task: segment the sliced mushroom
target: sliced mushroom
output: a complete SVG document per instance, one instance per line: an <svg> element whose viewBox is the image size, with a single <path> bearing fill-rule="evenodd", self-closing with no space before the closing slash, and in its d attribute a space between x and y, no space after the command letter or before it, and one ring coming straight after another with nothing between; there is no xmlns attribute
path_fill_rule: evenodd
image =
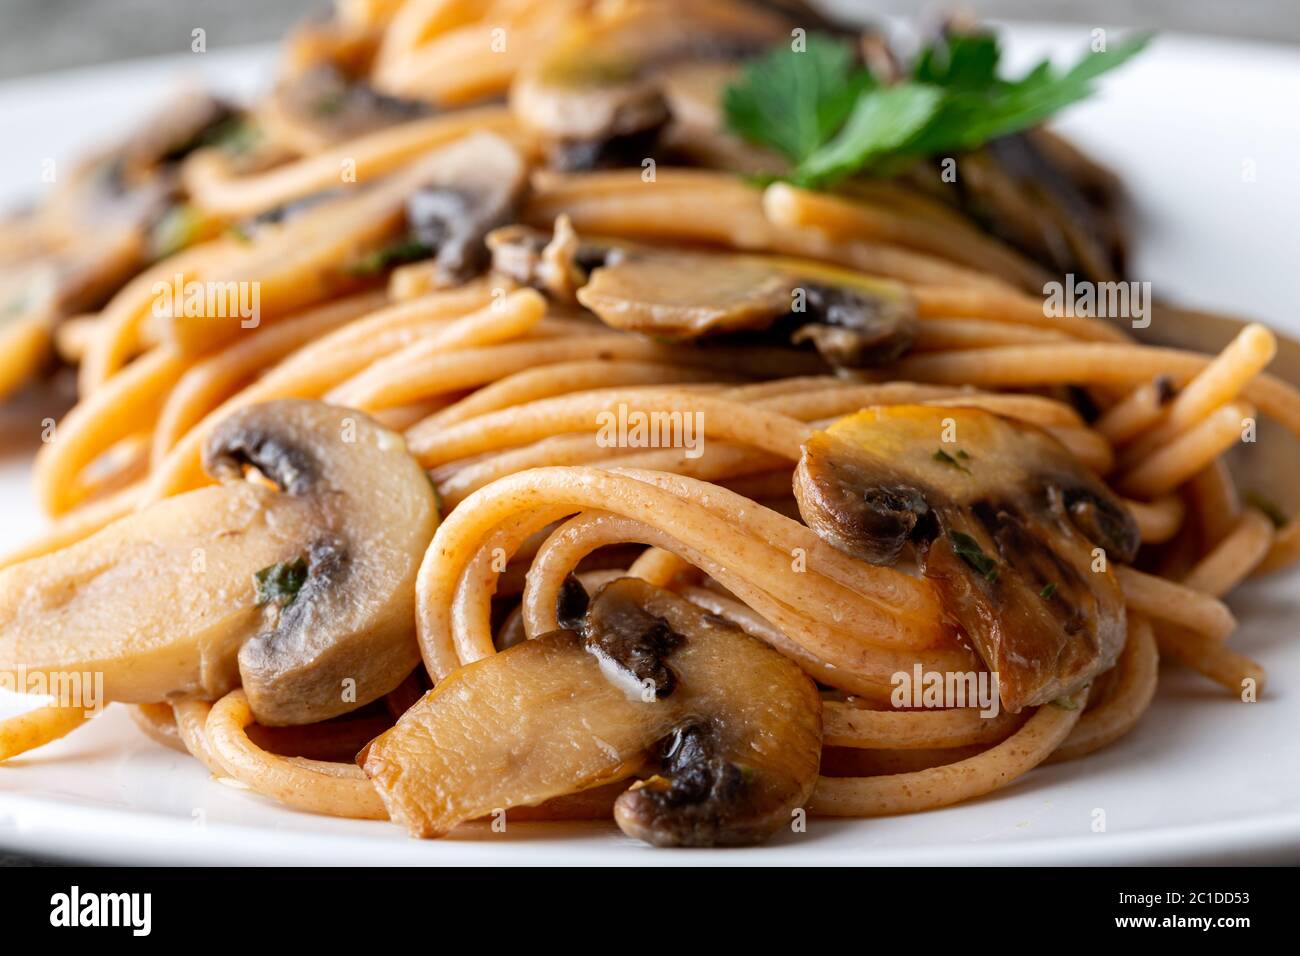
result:
<svg viewBox="0 0 1300 956"><path fill-rule="evenodd" d="M1122 196L1115 176L1041 127L998 137L956 159L963 173L954 185L940 174L948 158L932 157L907 173L908 177L942 202L953 204L980 228L1008 244L1056 275L1073 274L1095 281L1111 281L1124 277L1126 245L1121 216ZM924 73L951 60L946 54L948 41L957 36L985 34L986 29L967 13L943 17L927 48L939 53L920 65Z"/></svg>
<svg viewBox="0 0 1300 956"><path fill-rule="evenodd" d="M215 143L241 119L235 109L225 102L202 93L192 92L180 95L114 149L80 166L42 208L45 219L74 240L55 258L94 275L96 295L81 297L76 308L95 308L148 262L171 252L182 231L177 229L185 212L178 172L180 162L199 148ZM209 232L188 237L188 242L209 237L218 225L209 223ZM107 258L101 250L112 247L115 252Z"/></svg>
<svg viewBox="0 0 1300 956"><path fill-rule="evenodd" d="M775 42L787 38L794 24L782 11L766 10L728 0L665 0L657 4L615 6L583 23L536 62L523 69L511 88L511 107L519 122L543 141L553 166L573 170L637 164L654 153L657 141L672 119L662 77L665 69L691 62L728 62L756 54Z"/></svg>
<svg viewBox="0 0 1300 956"><path fill-rule="evenodd" d="M653 152L655 144L670 115L665 97L656 84L636 76L634 72L611 71L601 76L567 77L557 82L522 82L514 89L513 104L516 115L527 116L535 130L544 130L553 140L548 146L549 165L558 169L572 171L635 165Z"/></svg>
<svg viewBox="0 0 1300 956"><path fill-rule="evenodd" d="M1099 184L1098 177L1105 173L1076 153L1070 153L1043 130L1031 130L995 139L981 148L957 158L964 173L955 187L941 178L938 158L918 165L907 173L906 178L936 199L951 204L984 231L1006 243L1058 276L1070 273L1095 281L1112 281L1125 275L1127 244L1122 220L1122 195Z"/></svg>
<svg viewBox="0 0 1300 956"><path fill-rule="evenodd" d="M0 571L0 670L23 668L29 672L103 672L107 700L155 703L180 694L213 698L242 683L259 724L280 725L316 722L355 709L396 687L419 660L413 624L414 576L437 521L431 486L400 438L358 413L315 402L288 400L252 406L234 413L215 428L204 447L204 467L222 483L160 501L77 544Z"/></svg>
<svg viewBox="0 0 1300 956"><path fill-rule="evenodd" d="M371 83L381 33L364 25L350 22L343 18L328 18L305 21L290 32L282 44L279 74L274 91L257 106L260 120L274 131L275 137L296 152L306 156L362 135L437 112L435 104L381 92Z"/></svg>
<svg viewBox="0 0 1300 956"><path fill-rule="evenodd" d="M176 249L167 247L184 233L191 242L212 234L193 229L177 230L186 207L179 203L178 163L194 150L208 143L238 116L227 102L193 91L177 97L117 146L78 165L32 214L0 224L31 233L33 241L17 263L6 263L0 285L25 281L17 272L29 269L53 274L46 296L51 324L76 313L98 310L122 285L153 259Z"/></svg>
<svg viewBox="0 0 1300 956"><path fill-rule="evenodd" d="M310 145L318 150L398 123L410 121L433 113L435 108L425 102L381 93L363 79L348 74L332 62L320 62L282 80L263 109L291 128L294 136L304 145Z"/></svg>
<svg viewBox="0 0 1300 956"><path fill-rule="evenodd" d="M1113 206L1100 204L1089 198L1078 183L1037 146L1035 137L1027 132L995 139L971 159L961 193L963 205L984 227L1060 274L1073 273L1099 281L1112 281L1124 275L1125 256L1123 233Z"/></svg>
<svg viewBox="0 0 1300 956"><path fill-rule="evenodd" d="M514 225L497 230L487 238L494 269L519 283L541 289L560 301L578 301L612 327L677 341L741 334L789 344L811 343L832 364L847 368L865 368L893 362L910 348L917 331L914 306L899 286L841 272L828 282L826 268L807 264L803 270L817 275L801 276L801 265L790 260L692 251L686 252L578 237L567 217L558 217L552 237L530 227Z"/></svg>
<svg viewBox="0 0 1300 956"><path fill-rule="evenodd" d="M489 257L485 239L490 230L513 218L526 183L527 166L525 158L509 141L491 132L476 132L430 154L425 161L372 188L371 195L384 194L384 204L396 203L393 225L386 227L381 241L352 252L353 257L341 269L350 279L373 276L404 263L433 258L434 274L430 280L431 287L453 287L485 268ZM302 218L313 213L309 208Z"/></svg>
<svg viewBox="0 0 1300 956"><path fill-rule="evenodd" d="M798 263L753 256L691 252L637 250L595 270L577 294L578 300L610 326L674 341L741 332L764 332L766 336L796 343L810 341L831 364L847 368L865 368L894 362L910 348L918 331L914 303L898 285L853 276L825 282L812 266L802 275Z"/></svg>
<svg viewBox="0 0 1300 956"><path fill-rule="evenodd" d="M268 227L277 226L296 219L300 216L320 206L343 198L347 193L346 187L336 187L323 190L290 200L262 211L240 222L236 227L242 238L251 239Z"/></svg>
<svg viewBox="0 0 1300 956"><path fill-rule="evenodd" d="M576 305L576 290L587 282L590 272L597 267L617 261L621 254L619 247L580 239L566 214L556 218L553 235L522 225L511 225L493 231L487 238L487 245L491 253L492 270L508 277L518 284L539 289L558 301Z"/></svg>
<svg viewBox="0 0 1300 956"><path fill-rule="evenodd" d="M669 593L637 579L621 577L598 590L582 616L582 630L552 631L452 673L369 747L360 760L392 815L418 837L438 836L467 820L646 773L651 775L617 798L614 817L625 832L662 847L758 843L790 820L791 812L808 799L816 780L821 740L820 699L813 684L795 664L734 626ZM569 593L565 607L576 613L582 601Z"/></svg>
<svg viewBox="0 0 1300 956"><path fill-rule="evenodd" d="M406 203L406 218L411 238L428 248L434 256L437 268L448 283L464 280L483 268L489 259L484 239L490 231L512 220L526 184L527 166L519 151L500 136L479 133L442 151L443 161L428 183L412 195Z"/></svg>
<svg viewBox="0 0 1300 956"><path fill-rule="evenodd" d="M964 630L989 669L998 675L1002 702L1012 712L1068 695L1113 664L1126 639L1125 603L1109 561L1131 562L1139 545L1136 522L1109 489L1045 432L980 410L926 406L891 406L869 408L816 433L806 444L795 477L795 492L804 521L835 547L876 564L892 564L909 548L915 551L925 575L935 582L947 613ZM1104 549L1106 561L1099 560L1093 548Z"/></svg>
<svg viewBox="0 0 1300 956"><path fill-rule="evenodd" d="M127 139L116 155L120 174L130 179L145 175L159 166L177 162L218 135L221 129L236 118L237 110L228 103L202 92L190 91L176 97Z"/></svg>

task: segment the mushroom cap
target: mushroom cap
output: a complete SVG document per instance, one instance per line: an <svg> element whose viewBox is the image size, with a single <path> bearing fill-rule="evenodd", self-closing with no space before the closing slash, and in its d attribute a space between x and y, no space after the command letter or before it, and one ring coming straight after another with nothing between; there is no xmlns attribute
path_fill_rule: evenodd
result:
<svg viewBox="0 0 1300 956"><path fill-rule="evenodd" d="M989 669L998 675L1002 704L1012 711L1054 700L1080 688L1114 663L1126 639L1125 603L1116 577L1094 549L1104 551L1109 560L1131 561L1139 540L1135 522L1112 492L1046 432L978 409L899 405L868 408L814 434L805 446L795 477L795 493L804 522L837 548L874 563L890 564L910 548L938 591L945 610L964 631Z"/></svg>
<svg viewBox="0 0 1300 956"><path fill-rule="evenodd" d="M354 709L395 688L420 660L413 630L414 578L437 521L432 488L422 469L406 451L404 440L360 413L314 401L285 400L251 406L225 419L213 432L202 451L206 468L215 475L231 478L251 466L277 485L283 495L313 501L315 514L311 539L303 542L308 574L295 600L283 609L268 609L269 626L242 644L238 659L241 682L258 722L267 725L316 722Z"/></svg>
<svg viewBox="0 0 1300 956"><path fill-rule="evenodd" d="M407 199L406 208L407 225L414 237L434 251L435 263L445 283L461 281L476 273L489 259L484 239L490 231L512 220L527 183L527 163L520 151L507 140L491 132L480 132L464 138L439 151L426 182Z"/></svg>
<svg viewBox="0 0 1300 956"><path fill-rule="evenodd" d="M577 300L613 327L675 341L743 332L760 332L783 344L812 343L826 360L837 367L866 369L899 359L915 342L918 326L913 300L896 284L791 258L639 247L612 258L591 272L589 279L576 293Z"/></svg>
<svg viewBox="0 0 1300 956"><path fill-rule="evenodd" d="M658 845L722 845L759 842L790 820L791 811L805 803L815 785L821 749L821 704L814 683L790 660L733 625L639 579L620 578L602 587L585 608L573 593L565 601L566 618L583 613L582 630L553 630L453 672L363 753L361 763L393 816L418 836L441 836L459 823L505 808L527 806L645 772L650 777L619 797L614 816L625 832Z"/></svg>
<svg viewBox="0 0 1300 956"><path fill-rule="evenodd" d="M438 520L432 488L400 438L357 412L310 401L289 400L249 406L220 421L204 447L204 463L221 483L156 502L67 548L0 570L0 669L50 674L70 671L103 673L105 700L145 703L186 695L216 698L242 683L260 724L311 723L351 710L395 688L418 661L414 621L414 574ZM276 582L280 601L260 603L262 584Z"/></svg>
<svg viewBox="0 0 1300 956"><path fill-rule="evenodd" d="M788 36L793 23L781 13L727 0L661 0L655 3L617 5L575 24L541 56L521 68L510 90L511 109L518 122L546 144L554 164L567 168L589 168L638 162L652 152L660 132L672 121L660 73L667 68L690 62L731 61L757 52Z"/></svg>
<svg viewBox="0 0 1300 956"><path fill-rule="evenodd" d="M796 280L790 274L772 268L757 258L684 251L657 251L621 257L615 264L594 269L588 282L576 293L580 302L612 327L686 340L705 335L765 327L792 308Z"/></svg>

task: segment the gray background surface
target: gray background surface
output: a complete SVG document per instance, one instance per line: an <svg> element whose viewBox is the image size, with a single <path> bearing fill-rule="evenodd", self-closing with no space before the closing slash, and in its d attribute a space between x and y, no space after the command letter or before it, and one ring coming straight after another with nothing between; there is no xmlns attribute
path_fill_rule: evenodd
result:
<svg viewBox="0 0 1300 956"><path fill-rule="evenodd" d="M206 30L209 50L276 39L293 23L329 8L328 0L0 0L0 78L135 57L184 52L189 49L191 30L200 26ZM946 3L919 3L914 0L830 0L827 6L838 10L901 15L932 14L939 9L961 7L991 18L1075 22L1186 31L1300 43L1300 0L969 0Z"/></svg>

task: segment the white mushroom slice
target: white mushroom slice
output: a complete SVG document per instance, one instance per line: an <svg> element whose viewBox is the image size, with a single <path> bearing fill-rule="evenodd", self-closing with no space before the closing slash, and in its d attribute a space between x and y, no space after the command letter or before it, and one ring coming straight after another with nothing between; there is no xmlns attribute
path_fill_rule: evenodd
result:
<svg viewBox="0 0 1300 956"><path fill-rule="evenodd" d="M68 548L0 570L0 669L45 673L93 671L103 673L106 700L153 703L178 694L215 698L242 683L259 724L306 724L347 712L393 689L419 661L413 624L414 576L438 520L431 486L400 438L357 412L293 399L247 407L218 424L204 448L204 465L222 484L163 500Z"/></svg>
<svg viewBox="0 0 1300 956"><path fill-rule="evenodd" d="M704 253L666 251L625 257L611 265L597 268L577 294L579 301L612 327L675 339L688 339L705 335L764 328L793 309L796 278L755 258Z"/></svg>
<svg viewBox="0 0 1300 956"><path fill-rule="evenodd" d="M393 817L418 836L439 836L460 823L506 808L527 806L644 772L651 775L621 795L615 803L615 819L628 834L662 846L747 844L761 841L790 820L792 811L805 803L815 785L821 746L820 698L810 679L791 661L734 626L667 592L635 578L621 578L603 586L584 611L568 587L561 616L583 629L552 631L452 673L362 754L361 762Z"/></svg>
<svg viewBox="0 0 1300 956"><path fill-rule="evenodd" d="M692 339L738 332L762 332L781 344L811 342L828 362L840 368L864 368L887 364L900 358L914 343L918 327L913 301L897 285L780 258L692 251L666 251L644 248L610 259L592 271L588 282L576 292L578 300L610 326L672 340Z"/></svg>

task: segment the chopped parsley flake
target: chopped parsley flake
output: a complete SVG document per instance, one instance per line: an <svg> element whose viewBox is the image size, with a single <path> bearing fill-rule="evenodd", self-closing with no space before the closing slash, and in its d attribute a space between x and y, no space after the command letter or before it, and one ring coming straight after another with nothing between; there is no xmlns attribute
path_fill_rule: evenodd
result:
<svg viewBox="0 0 1300 956"><path fill-rule="evenodd" d="M977 541L968 534L958 531L950 531L948 535L955 553L971 567L991 583L997 580L999 572L997 562L984 553Z"/></svg>
<svg viewBox="0 0 1300 956"><path fill-rule="evenodd" d="M273 603L283 608L292 604L308 578L308 568L306 560L301 556L292 561L277 563L261 569L254 574L257 607Z"/></svg>

